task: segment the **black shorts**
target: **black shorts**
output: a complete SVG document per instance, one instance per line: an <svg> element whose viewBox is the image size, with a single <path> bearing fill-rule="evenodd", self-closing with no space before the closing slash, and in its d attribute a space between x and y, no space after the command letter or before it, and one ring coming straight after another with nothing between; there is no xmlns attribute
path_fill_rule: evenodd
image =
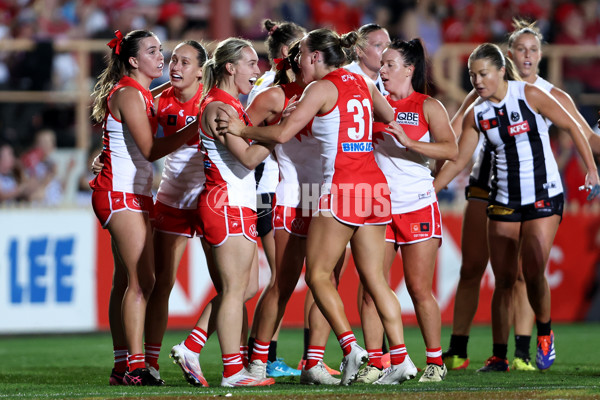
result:
<svg viewBox="0 0 600 400"><path fill-rule="evenodd" d="M490 189L470 184L465 187L465 199L468 200L473 199L482 200L488 202L489 198Z"/></svg>
<svg viewBox="0 0 600 400"><path fill-rule="evenodd" d="M259 237L262 237L269 233L272 229L272 208L274 193L262 193L258 199L257 206L257 232Z"/></svg>
<svg viewBox="0 0 600 400"><path fill-rule="evenodd" d="M564 203L564 196L561 194L551 198L540 200L534 203L512 207L492 201L487 208L487 215L490 220L509 222L522 222L535 219L548 217L554 215L558 215L562 218Z"/></svg>

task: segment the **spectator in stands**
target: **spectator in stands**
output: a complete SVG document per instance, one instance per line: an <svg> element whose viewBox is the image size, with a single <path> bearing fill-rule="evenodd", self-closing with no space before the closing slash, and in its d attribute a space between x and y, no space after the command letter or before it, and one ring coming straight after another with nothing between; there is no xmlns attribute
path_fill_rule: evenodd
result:
<svg viewBox="0 0 600 400"><path fill-rule="evenodd" d="M8 143L0 143L0 205L17 201L26 200L31 190L31 185L26 177L19 161L15 156L13 147Z"/></svg>
<svg viewBox="0 0 600 400"><path fill-rule="evenodd" d="M555 44L572 45L592 45L597 44L596 38L588 35L594 30L586 31L586 22L583 11L578 5L570 3L564 3L555 10L555 20L558 33L555 39ZM576 91L589 91L600 92L600 61L596 58L565 59L563 63L563 75L567 85L569 83L572 94L576 95ZM576 82L580 82L579 87L572 87Z"/></svg>
<svg viewBox="0 0 600 400"><path fill-rule="evenodd" d="M39 131L35 135L34 144L32 148L22 155L21 159L28 177L32 179L35 183L35 187L30 196L31 201L38 204L55 206L60 204L62 200L66 183L68 177L59 177L57 169L57 164L53 158L56 148L56 135L53 130L45 128Z"/></svg>

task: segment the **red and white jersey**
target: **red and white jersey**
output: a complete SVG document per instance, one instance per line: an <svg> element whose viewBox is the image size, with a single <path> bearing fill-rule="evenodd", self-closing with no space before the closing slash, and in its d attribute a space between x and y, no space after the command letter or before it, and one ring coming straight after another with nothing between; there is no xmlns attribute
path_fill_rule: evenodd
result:
<svg viewBox="0 0 600 400"><path fill-rule="evenodd" d="M90 186L93 190L112 191L152 196L151 192L153 176L153 165L142 154L128 129L126 124L114 117L109 106L103 124L103 149L99 161L104 164L100 173L90 182ZM156 132L157 123L153 106L153 98L151 92L140 85L137 81L125 75L113 88L107 98L107 102L118 89L129 86L139 90L145 102L147 115L151 123L152 133Z"/></svg>
<svg viewBox="0 0 600 400"><path fill-rule="evenodd" d="M374 133L374 148L376 161L385 175L390 188L393 214L399 214L421 209L437 201L433 185L433 178L429 165L429 159L421 154L408 149L399 143L395 137L385 131L386 124L376 122L373 127ZM409 138L423 142L430 142L431 138L428 125L423 112L423 103L430 96L414 92L407 97L396 101L391 99L389 95L385 97L395 111L395 119L401 126Z"/></svg>
<svg viewBox="0 0 600 400"><path fill-rule="evenodd" d="M207 133L201 128L201 147L205 157L204 164L206 180L205 185L205 193L222 205L246 207L256 211L256 183L253 170L247 168L220 142ZM241 120L250 126L250 122L240 101L221 89L213 87L201 102L200 109L202 113L209 103L216 101L231 105L238 113Z"/></svg>
<svg viewBox="0 0 600 400"><path fill-rule="evenodd" d="M348 71L342 67L329 73L321 79L331 81L337 88L338 98L334 107L328 113L316 115L313 120L311 131L320 144L322 166L324 178L321 195L331 193L332 188L343 190L345 196L354 197L372 197L384 187L386 194L389 193L385 177L378 166L373 155L372 136L372 99L367 85L362 76ZM378 188L376 193L372 190L379 184L385 185ZM365 189L371 190L370 194L365 193Z"/></svg>
<svg viewBox="0 0 600 400"><path fill-rule="evenodd" d="M205 179L204 172L204 155L199 150L199 135L165 157L166 158L156 200L171 207L182 209L196 209L198 197L204 186ZM180 102L175 95L172 87L162 92L158 99L157 110L158 123L163 127L164 136L169 136L195 120L197 116L202 96L202 85L194 97L184 103Z"/></svg>
<svg viewBox="0 0 600 400"><path fill-rule="evenodd" d="M295 207L311 210L316 208L320 192L320 186L323 181L323 176L320 163L319 143L310 132L311 122L287 142L276 146L275 151L279 167L280 180L276 190L276 205L280 206ZM295 94L299 99L304 89L295 83L281 85L285 95L284 109Z"/></svg>

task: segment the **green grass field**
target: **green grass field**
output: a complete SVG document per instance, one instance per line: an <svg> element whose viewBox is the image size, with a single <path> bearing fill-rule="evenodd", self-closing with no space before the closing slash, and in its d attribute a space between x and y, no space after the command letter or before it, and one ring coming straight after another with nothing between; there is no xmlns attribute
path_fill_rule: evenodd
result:
<svg viewBox="0 0 600 400"><path fill-rule="evenodd" d="M187 332L169 331L164 339L160 360L161 374L166 383L165 387L109 387L108 378L112 365L112 348L109 333L73 335L0 336L0 399L110 399L114 398L129 399L195 399L221 397L236 397L270 399L338 398L343 399L382 399L401 396L405 399L566 399L574 398L600 399L600 324L555 325L557 361L550 370L543 372L475 373L476 369L480 367L491 353L491 332L489 327L474 327L469 345L471 364L466 371L449 371L445 381L437 384L422 384L416 379L397 386L352 385L348 387L302 386L297 378L277 378L277 384L268 388L244 389L220 388L221 363L218 343L215 336L211 337L201 355L201 365L211 388L198 388L188 385L183 378L180 370L168 357L170 347L185 338ZM302 330L285 330L280 335L278 353L291 365L297 365L302 353ZM407 349L416 365L422 368L425 362L424 347L419 330L408 326L405 330ZM340 365L341 351L332 334L325 355L325 362L334 368ZM445 327L442 333L444 347L448 344L449 328ZM509 357L514 352L512 337L509 344ZM357 334L360 344L363 340L358 330Z"/></svg>

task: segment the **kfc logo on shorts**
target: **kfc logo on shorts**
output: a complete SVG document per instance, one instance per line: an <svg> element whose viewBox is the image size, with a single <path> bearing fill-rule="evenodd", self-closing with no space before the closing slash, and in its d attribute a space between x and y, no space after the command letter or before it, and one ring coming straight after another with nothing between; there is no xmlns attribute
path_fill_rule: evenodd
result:
<svg viewBox="0 0 600 400"><path fill-rule="evenodd" d="M508 128L508 132L510 136L515 136L519 134L527 132L530 130L529 126L528 121L523 121L523 122L513 125L509 126Z"/></svg>

